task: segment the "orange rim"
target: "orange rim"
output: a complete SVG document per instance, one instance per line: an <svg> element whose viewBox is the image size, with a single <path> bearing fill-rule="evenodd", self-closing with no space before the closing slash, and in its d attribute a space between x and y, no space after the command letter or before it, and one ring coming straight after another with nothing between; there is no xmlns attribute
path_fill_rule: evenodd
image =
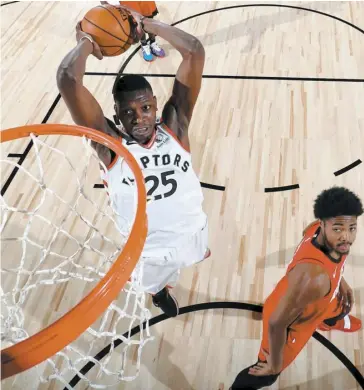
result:
<svg viewBox="0 0 364 390"><path fill-rule="evenodd" d="M1 143L30 136L31 133L38 135L60 135L85 136L90 139L106 146L125 159L134 173L138 192L138 201L136 215L129 238L121 253L106 275L88 295L72 309L61 318L43 330L23 341L1 351L1 379L5 379L30 368L49 358L65 347L78 337L91 325L95 322L98 318L116 298L129 278L139 259L143 248L147 233L146 200L146 193L143 175L136 161L129 151L120 144L113 138L103 133L89 128L71 125L43 124L39 125L32 125L9 129L1 131Z"/></svg>

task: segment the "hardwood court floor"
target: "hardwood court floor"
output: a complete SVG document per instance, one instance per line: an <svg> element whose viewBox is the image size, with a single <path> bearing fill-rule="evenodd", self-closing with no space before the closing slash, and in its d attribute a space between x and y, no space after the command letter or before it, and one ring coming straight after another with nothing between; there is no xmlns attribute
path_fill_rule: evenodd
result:
<svg viewBox="0 0 364 390"><path fill-rule="evenodd" d="M334 185L344 185L364 197L364 164L360 165L339 176L333 173L364 157L364 67L364 32L335 19L317 13L272 5L259 7L247 2L158 2L160 20L171 23L201 12L234 5L243 7L209 13L183 22L179 27L197 36L206 48L205 75L230 76L255 76L247 79L205 78L190 129L194 166L202 182L225 186L225 191L204 189L206 211L209 217L212 257L197 266L184 270L175 294L181 306L197 303L226 300L261 304L282 275L305 226L313 219L313 200L322 190ZM228 389L238 372L255 361L260 342L261 322L249 312L230 310L211 310L185 315L161 323L151 328L156 340L144 348L140 378L121 386L117 389L196 390ZM2 80L1 85L2 129L41 122L57 96L55 75L58 64L75 43L74 26L95 2L24 2L1 7ZM296 360L271 388L286 390L358 390L359 386L341 362L316 340L311 340ZM355 292L354 315L364 318L364 218L359 221L357 238L345 270L345 277ZM298 6L320 11L345 20L363 29L364 4L360 2L277 2L277 4ZM147 65L138 52L126 67L125 73L160 74L175 74L181 56L167 43L159 39L168 57ZM325 334L354 364L364 375L364 330L354 334ZM114 115L111 92L114 76L85 76L84 83L96 97L108 116ZM121 56L100 61L90 57L87 66L89 72L117 72L132 50ZM149 77L161 109L171 90L173 77ZM48 119L48 123L73 123L61 99ZM22 153L27 144L27 139L2 148L5 152ZM281 192L266 193L264 188L284 186L299 183L299 189ZM15 182L8 188L8 194L27 194L28 189ZM77 144L71 143L62 146L77 159ZM298 80L293 78L340 79L327 81ZM9 379L3 385L4 389L17 388ZM2 186L10 173L3 172ZM42 389L63 388L53 384ZM153 314L160 314L148 301ZM362 79L358 83L342 79ZM278 79L260 79L266 75ZM96 170L95 183L100 181Z"/></svg>

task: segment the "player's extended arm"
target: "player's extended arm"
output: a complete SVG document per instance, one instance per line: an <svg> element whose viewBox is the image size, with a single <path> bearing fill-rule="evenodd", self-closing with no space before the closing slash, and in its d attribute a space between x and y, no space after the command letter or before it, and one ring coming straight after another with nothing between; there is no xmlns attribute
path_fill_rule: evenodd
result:
<svg viewBox="0 0 364 390"><path fill-rule="evenodd" d="M101 60L102 56L100 49L96 43L86 39L79 40L81 37L87 35L81 31L79 23L76 28L78 44L65 57L62 61L57 71L57 85L61 95L67 106L75 123L78 125L87 127L102 131L112 136L116 136L114 132L107 123L101 108L99 104L93 96L83 84L83 78L85 71L87 58L92 54ZM110 150L99 144L93 144L97 151L99 156L107 166L110 162L111 158Z"/></svg>
<svg viewBox="0 0 364 390"><path fill-rule="evenodd" d="M145 31L156 35L164 39L172 45L182 55L182 61L177 71L172 93L172 95L165 106L162 115L164 121L183 143L188 141L187 132L192 113L200 91L205 58L205 53L204 48L200 41L195 37L177 28L152 19L144 18L143 25Z"/></svg>
<svg viewBox="0 0 364 390"><path fill-rule="evenodd" d="M328 276L322 267L309 264L302 264L296 266L288 275L288 287L285 296L280 301L276 309L272 314L269 320L269 348L272 370L278 374L282 369L283 361L283 351L287 336L287 329L299 316L307 305L325 296L330 288L330 282Z"/></svg>
<svg viewBox="0 0 364 390"><path fill-rule="evenodd" d="M60 92L70 112L75 123L79 125L93 128L99 130L104 130L105 126L105 119L101 108L96 100L83 84L83 79L85 72L87 58L94 52L93 44L87 38L78 42L77 46L72 49L65 57L62 61L57 72L57 84Z"/></svg>

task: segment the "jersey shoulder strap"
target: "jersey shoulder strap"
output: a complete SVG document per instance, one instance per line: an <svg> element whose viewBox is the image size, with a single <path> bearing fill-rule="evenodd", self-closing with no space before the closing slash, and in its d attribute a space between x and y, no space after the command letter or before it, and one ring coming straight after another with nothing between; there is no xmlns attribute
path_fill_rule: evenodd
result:
<svg viewBox="0 0 364 390"><path fill-rule="evenodd" d="M183 150L190 154L191 152L189 148L184 146L180 139L177 136L167 125L162 119L158 122L160 123L156 123L157 128L158 128L166 133L176 141Z"/></svg>

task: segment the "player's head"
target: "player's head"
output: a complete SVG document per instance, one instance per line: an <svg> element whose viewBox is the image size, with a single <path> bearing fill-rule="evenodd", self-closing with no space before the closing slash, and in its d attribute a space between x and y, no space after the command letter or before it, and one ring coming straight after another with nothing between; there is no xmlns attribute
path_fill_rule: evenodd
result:
<svg viewBox="0 0 364 390"><path fill-rule="evenodd" d="M329 249L335 251L338 255L348 254L351 246L355 240L356 236L357 221L357 217L363 214L363 206L359 197L349 190L342 187L333 187L319 194L315 201L314 208L314 216L321 221L321 229L325 244Z"/></svg>
<svg viewBox="0 0 364 390"><path fill-rule="evenodd" d="M152 136L155 126L157 107L157 101L153 94L152 88L148 81L143 77L138 75L126 75L117 80L113 89L113 93L115 104L115 111L125 130L132 137L139 143L143 144L148 142Z"/></svg>

